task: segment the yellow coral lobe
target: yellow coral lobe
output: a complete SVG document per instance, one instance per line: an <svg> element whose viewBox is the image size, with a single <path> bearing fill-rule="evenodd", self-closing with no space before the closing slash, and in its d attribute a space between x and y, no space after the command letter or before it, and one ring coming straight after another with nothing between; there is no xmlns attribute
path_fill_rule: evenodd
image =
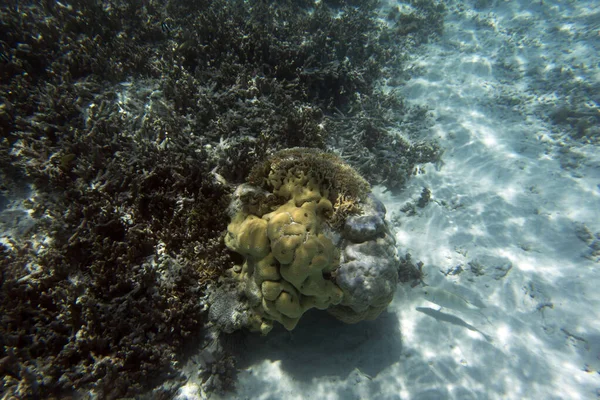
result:
<svg viewBox="0 0 600 400"><path fill-rule="evenodd" d="M326 291L326 284L329 282L322 279L318 279L315 277L308 277L303 283L301 287L301 292L308 296L315 296Z"/></svg>
<svg viewBox="0 0 600 400"><path fill-rule="evenodd" d="M316 217L316 202L312 201L311 202L307 202L298 207L296 207L290 211L290 216L294 222L306 225L313 225L317 222Z"/></svg>
<svg viewBox="0 0 600 400"><path fill-rule="evenodd" d="M298 297L286 292L282 292L275 302L276 307L279 312L288 317L293 318L298 318L302 315L304 311L301 307Z"/></svg>
<svg viewBox="0 0 600 400"><path fill-rule="evenodd" d="M314 279L314 277L310 277L303 283L301 291L305 295L302 303L303 307L310 308L314 307L320 309L325 309L333 305L337 305L342 301L343 293L341 289L336 286L333 282L324 280ZM328 296L322 296L325 292Z"/></svg>
<svg viewBox="0 0 600 400"><path fill-rule="evenodd" d="M279 296L282 290L282 286L280 283L272 281L264 281L261 286L262 293L265 299L271 301L275 301Z"/></svg>
<svg viewBox="0 0 600 400"><path fill-rule="evenodd" d="M273 243L272 244L272 251L275 258L282 264L290 264L294 260L296 248L302 244L303 238L299 236L283 236Z"/></svg>
<svg viewBox="0 0 600 400"><path fill-rule="evenodd" d="M263 336L266 335L272 330L273 326L271 321L265 322L267 321L263 321L260 325L259 330Z"/></svg>
<svg viewBox="0 0 600 400"><path fill-rule="evenodd" d="M267 222L262 219L252 215L250 215L240 223L239 221L233 221L228 227L228 234L226 235L225 242L228 247L237 252L253 259L260 259L264 257L269 253L270 247L269 241L267 235Z"/></svg>
<svg viewBox="0 0 600 400"><path fill-rule="evenodd" d="M307 263L303 262L306 260L297 260L291 264L287 265L282 265L280 271L282 276L285 280L289 282L297 288L300 288L305 279L308 277L309 271L306 270Z"/></svg>
<svg viewBox="0 0 600 400"><path fill-rule="evenodd" d="M276 320L280 320L281 318L281 314L277 309L274 301L270 301L263 297L262 302L262 309L270 316L274 319Z"/></svg>
<svg viewBox="0 0 600 400"><path fill-rule="evenodd" d="M272 252L256 264L255 274L255 278L258 284L267 280L276 281L280 280L281 276L279 272L279 265L272 254Z"/></svg>
<svg viewBox="0 0 600 400"><path fill-rule="evenodd" d="M284 315L282 315L280 321L281 324L289 331L293 330L295 328L298 323L300 318L291 318Z"/></svg>
<svg viewBox="0 0 600 400"><path fill-rule="evenodd" d="M323 196L317 185L313 183L312 187L305 187L295 192L293 198L297 207L307 202L319 201ZM314 180L311 181L314 182Z"/></svg>
<svg viewBox="0 0 600 400"><path fill-rule="evenodd" d="M324 198L323 198L317 203L316 210L318 213L326 218L329 218L334 209L332 203L328 199Z"/></svg>
<svg viewBox="0 0 600 400"><path fill-rule="evenodd" d="M282 228L292 222L292 219L290 214L286 212L273 212L262 217L268 222L267 232L269 239L273 240L279 237L281 233Z"/></svg>
<svg viewBox="0 0 600 400"><path fill-rule="evenodd" d="M281 234L284 235L301 235L305 234L307 230L305 225L300 224L300 223L293 222L290 224L286 225L281 228Z"/></svg>

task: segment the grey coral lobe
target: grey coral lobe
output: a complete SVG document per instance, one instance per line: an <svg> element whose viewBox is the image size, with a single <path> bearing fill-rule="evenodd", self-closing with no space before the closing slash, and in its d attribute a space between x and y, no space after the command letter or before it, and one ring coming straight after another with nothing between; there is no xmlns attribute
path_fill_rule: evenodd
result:
<svg viewBox="0 0 600 400"><path fill-rule="evenodd" d="M370 193L362 206L363 211L362 215L351 216L347 218L343 228L343 237L355 243L360 243L365 241L374 239L384 234L387 228L385 221L386 210L383 203Z"/></svg>
<svg viewBox="0 0 600 400"><path fill-rule="evenodd" d="M343 304L358 312L364 311L369 307L381 307L385 308L393 296L398 282L398 276L399 260L393 239L389 236L357 244L348 245L344 250L342 261L336 275L336 283L345 293Z"/></svg>
<svg viewBox="0 0 600 400"><path fill-rule="evenodd" d="M392 299L398 283L398 271L400 267L400 263L393 234L385 221L386 206L372 194L369 195L363 205L363 215L353 216L347 219L343 229L343 236L346 240L342 242L342 259L335 275L335 281L345 294L342 304L329 310L337 318L345 322L352 323L365 319L374 319L383 311Z"/></svg>

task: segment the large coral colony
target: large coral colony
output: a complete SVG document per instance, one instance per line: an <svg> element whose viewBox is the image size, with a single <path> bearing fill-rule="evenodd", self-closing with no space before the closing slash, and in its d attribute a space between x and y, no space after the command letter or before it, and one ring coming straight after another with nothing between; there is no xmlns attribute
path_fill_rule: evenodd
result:
<svg viewBox="0 0 600 400"><path fill-rule="evenodd" d="M440 148L425 135L429 122L425 108L407 106L395 90L407 76L407 53L441 32L444 7L434 0L411 0L390 8L372 0L199 0L195 1L113 0L34 1L6 0L0 7L0 366L1 398L63 398L90 393L109 399L150 394L150 398L169 398L178 388L185 345L217 330L221 341L229 332L256 331L265 334L279 325L292 330L309 308L321 309L348 323L376 318L391 300L402 266L385 215L383 204L372 195L370 185L381 185L392 191L401 189L417 164L439 160Z"/></svg>
<svg viewBox="0 0 600 400"><path fill-rule="evenodd" d="M305 311L311 308L325 309L342 321L352 323L377 317L391 300L397 284L399 263L394 240L385 222L385 207L369 191L369 184L350 167L334 156L311 149L295 149L279 151L267 163L267 167L261 167L251 173L251 184L241 184L234 193L230 213L232 218L225 240L226 246L244 257L243 265L234 267L230 273L243 287L243 299L248 305L248 313L225 309L227 304L244 309L235 300L223 301L226 296L222 290L214 302L216 321L225 321L228 329L244 322L254 329L266 334L272 329L272 321L277 321L290 330L294 328ZM233 317L243 315L235 321L227 321L227 316Z"/></svg>

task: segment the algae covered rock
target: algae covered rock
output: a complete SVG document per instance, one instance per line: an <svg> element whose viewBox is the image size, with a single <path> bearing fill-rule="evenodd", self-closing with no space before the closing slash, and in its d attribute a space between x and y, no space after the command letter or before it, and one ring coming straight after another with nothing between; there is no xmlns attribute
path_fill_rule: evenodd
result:
<svg viewBox="0 0 600 400"><path fill-rule="evenodd" d="M393 238L385 221L385 207L371 194L369 185L360 175L334 155L312 149L294 148L277 153L251 171L249 183L240 185L234 193L229 210L231 221L224 241L228 248L242 256L243 262L229 271L229 284L237 287L240 301L222 301L224 296L215 296L218 312L211 310L212 320L229 331L241 321L246 321L249 328L267 334L272 328L273 321L277 321L290 331L294 328L305 311L312 308L326 310L344 322L352 323L377 317L391 301L397 284L399 263ZM251 315L240 319L239 310L244 309L238 302L244 301ZM222 310L228 304L233 304L236 310ZM229 321L223 315L235 316L236 322Z"/></svg>

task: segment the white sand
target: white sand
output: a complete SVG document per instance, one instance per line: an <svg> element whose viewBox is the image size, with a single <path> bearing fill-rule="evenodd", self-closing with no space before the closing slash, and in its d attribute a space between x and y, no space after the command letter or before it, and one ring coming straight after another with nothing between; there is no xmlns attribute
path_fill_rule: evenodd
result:
<svg viewBox="0 0 600 400"><path fill-rule="evenodd" d="M575 75L599 84L600 4L593 1L497 1L498 6L474 12L471 1L459 12L454 1L448 12L443 39L424 46L415 62L423 68L421 76L407 83L403 94L413 103L430 105L436 121L433 131L446 149L441 168L429 165L410 181L404 193L395 196L377 191L388 207L388 217L399 215L401 224L396 229L399 250L425 263L426 283L461 295L475 304L485 305L481 313L441 308L423 299L413 288L401 286L388 311L377 320L348 327L318 312L310 312L292 333L277 329L265 338L250 338L236 393L227 398L244 399L588 399L600 398L600 263L594 258L586 232L600 232L600 153L596 147L570 143L564 135L537 116L562 101L551 79L543 83L544 74L557 65L567 68L584 62L586 68L574 70ZM415 202L424 186L432 189L432 202L412 217L399 211L408 201ZM189 398L193 397L193 383L185 388ZM445 275L460 267L464 272Z"/></svg>

